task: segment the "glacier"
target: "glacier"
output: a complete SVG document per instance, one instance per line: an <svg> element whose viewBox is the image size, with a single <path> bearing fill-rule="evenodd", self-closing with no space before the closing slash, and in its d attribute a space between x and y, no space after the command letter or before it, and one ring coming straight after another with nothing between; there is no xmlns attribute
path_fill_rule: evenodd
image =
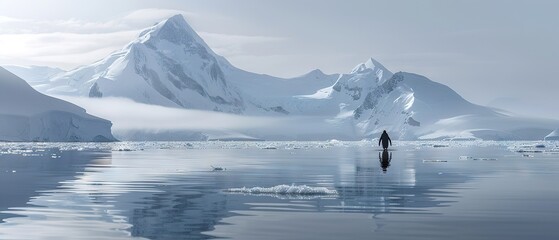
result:
<svg viewBox="0 0 559 240"><path fill-rule="evenodd" d="M111 122L106 120L89 115L84 109L70 103L51 97L39 93L23 80L0 66L0 141L60 141L64 142L71 141L114 141L115 139L111 133Z"/></svg>
<svg viewBox="0 0 559 240"><path fill-rule="evenodd" d="M235 67L223 57L215 53L189 25L182 15L176 15L142 31L139 36L121 49L96 62L67 72L57 73L46 81L30 82L39 92L55 96L78 96L90 98L105 98L120 97L130 99L138 103L158 105L172 109L187 109L220 112L228 114L261 117L279 117L290 123L277 126L224 132L206 131L183 131L177 135L196 136L197 140L219 135L224 140L244 136L248 139L283 140L326 140L334 138L346 140L357 140L376 137L385 129L394 139L419 140L436 139L540 140L559 125L559 121L518 117L498 110L474 104L466 100L449 87L417 74L405 72L393 73L373 58L358 64L347 73L335 74L326 74L317 69L298 77L288 79L248 72ZM151 136L145 133L127 133L126 139L133 140L135 136ZM177 140L173 132L156 137L161 140L167 138ZM292 119L306 119L308 123L299 124ZM270 131L270 128L282 131Z"/></svg>

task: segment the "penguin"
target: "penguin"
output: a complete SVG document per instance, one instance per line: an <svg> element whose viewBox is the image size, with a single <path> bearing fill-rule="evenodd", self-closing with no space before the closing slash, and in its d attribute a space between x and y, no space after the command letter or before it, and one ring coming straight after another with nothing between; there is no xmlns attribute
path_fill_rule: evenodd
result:
<svg viewBox="0 0 559 240"><path fill-rule="evenodd" d="M389 143L390 143L390 147L392 145L391 140L386 131L385 129L379 139L379 147L382 141L382 144L383 148L385 151L388 147Z"/></svg>

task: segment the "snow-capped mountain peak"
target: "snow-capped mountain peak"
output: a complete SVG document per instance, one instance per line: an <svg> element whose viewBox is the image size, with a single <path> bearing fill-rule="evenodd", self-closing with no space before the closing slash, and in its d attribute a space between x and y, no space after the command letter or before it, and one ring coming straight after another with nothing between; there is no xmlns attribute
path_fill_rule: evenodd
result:
<svg viewBox="0 0 559 240"><path fill-rule="evenodd" d="M368 60L363 63L358 64L357 66L352 69L351 74L357 74L369 72L373 72L376 75L379 82L381 84L388 79L392 77L393 73L386 68L380 63L374 59L373 58L369 58Z"/></svg>
<svg viewBox="0 0 559 240"><path fill-rule="evenodd" d="M197 49L203 52L208 52L215 56L216 55L211 49L192 28L186 21L182 15L178 14L171 17L158 23L152 27L145 30L140 34L139 39L141 42L146 44L151 47L156 47L152 44L158 44L159 42L164 40L175 45L180 45L188 49Z"/></svg>
<svg viewBox="0 0 559 240"><path fill-rule="evenodd" d="M189 108L239 113L244 109L242 100L236 90L228 85L222 66L230 67L225 59L213 52L191 27L187 23L182 15L176 15L143 31L138 38L131 42L122 49L95 63L66 73L53 79L50 88L41 91L51 94L63 94L87 96L91 97L124 96L139 102L174 107Z"/></svg>
<svg viewBox="0 0 559 240"><path fill-rule="evenodd" d="M324 78L322 77L327 76L327 74L326 74L319 69L315 69L301 76L302 77L319 78Z"/></svg>

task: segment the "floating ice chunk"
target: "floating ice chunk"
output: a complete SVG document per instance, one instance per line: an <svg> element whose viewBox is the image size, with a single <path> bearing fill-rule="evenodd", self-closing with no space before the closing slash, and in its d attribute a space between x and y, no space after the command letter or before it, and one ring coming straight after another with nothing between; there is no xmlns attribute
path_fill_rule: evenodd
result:
<svg viewBox="0 0 559 240"><path fill-rule="evenodd" d="M343 145L342 142L336 139L332 139L327 142L327 143L333 146L341 146Z"/></svg>
<svg viewBox="0 0 559 240"><path fill-rule="evenodd" d="M256 187L248 188L244 187L240 188L231 188L227 189L227 192L237 193L254 194L267 194L290 195L336 195L339 193L335 190L331 190L325 187L313 187L305 185L288 185L282 184L284 185L279 185L271 187Z"/></svg>
<svg viewBox="0 0 559 240"><path fill-rule="evenodd" d="M447 160L423 160L423 163L440 163L447 162Z"/></svg>
<svg viewBox="0 0 559 240"><path fill-rule="evenodd" d="M216 167L212 166L211 165L212 171L226 171L226 168L222 167L218 167L220 166Z"/></svg>
<svg viewBox="0 0 559 240"><path fill-rule="evenodd" d="M473 160L477 160L488 161L495 161L498 159L496 158L473 158Z"/></svg>
<svg viewBox="0 0 559 240"><path fill-rule="evenodd" d="M544 140L549 141L559 140L559 128L555 130L549 134L545 137L544 136Z"/></svg>
<svg viewBox="0 0 559 240"><path fill-rule="evenodd" d="M535 153L540 153L544 152L542 150L538 150L524 149L519 149L521 150L517 150L517 152L522 153L526 152Z"/></svg>
<svg viewBox="0 0 559 240"><path fill-rule="evenodd" d="M474 160L491 161L495 161L498 159L494 158L477 157L465 156L461 156L460 155L459 160Z"/></svg>

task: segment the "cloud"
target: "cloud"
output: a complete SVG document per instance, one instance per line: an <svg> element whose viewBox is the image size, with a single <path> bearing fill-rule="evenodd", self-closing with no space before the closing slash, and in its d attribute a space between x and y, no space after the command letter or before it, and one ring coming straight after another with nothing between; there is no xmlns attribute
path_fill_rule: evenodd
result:
<svg viewBox="0 0 559 240"><path fill-rule="evenodd" d="M11 63L9 59L23 59L27 60L27 64L33 64L38 65L43 64L59 66L67 68L92 62L101 59L116 50L121 48L137 35L138 31L121 31L119 32L92 34L62 33L64 32L32 34L4 34L0 35L0 50L5 63Z"/></svg>
<svg viewBox="0 0 559 240"><path fill-rule="evenodd" d="M13 22L16 21L17 21L17 19L9 17L4 16L0 16L0 24Z"/></svg>
<svg viewBox="0 0 559 240"><path fill-rule="evenodd" d="M180 14L191 16L196 16L194 14L182 11L165 9L141 9L109 21L88 21L77 19L53 20L22 19L0 16L0 52L2 56L0 60L2 64L43 65L55 66L68 69L81 65L90 63L103 58L112 52L121 48L138 36L141 30L173 15Z"/></svg>
<svg viewBox="0 0 559 240"><path fill-rule="evenodd" d="M231 34L224 34L204 32L197 32L207 43L217 53L221 55L232 57L238 55L246 55L246 48L250 46L254 46L256 44L275 44L275 43L287 40L287 38L282 37L260 36L235 35Z"/></svg>
<svg viewBox="0 0 559 240"><path fill-rule="evenodd" d="M106 21L88 21L77 18L53 20L22 19L0 16L0 64L44 65L69 69L102 59L112 52L121 48L131 41L135 39L142 30L153 25L158 22L176 14L182 14L189 21L198 19L207 20L208 16L202 16L198 14L179 10L150 8L132 11L114 19ZM227 57L242 55L247 51L247 47L259 44L267 44L284 40L283 38L262 36L249 36L229 34L214 33L199 31L201 35L216 52Z"/></svg>
<svg viewBox="0 0 559 240"><path fill-rule="evenodd" d="M105 21L88 21L76 18L52 20L26 19L22 19L0 16L0 34L32 34L57 32L89 34L94 33L107 33L121 31L128 31L132 29L139 30L151 26L156 23L177 14L181 14L187 18L193 18L197 16L196 14L183 11L167 9L140 9L111 20Z"/></svg>
<svg viewBox="0 0 559 240"><path fill-rule="evenodd" d="M125 22L128 24L139 24L144 25L147 23L149 24L150 22L155 23L168 18L174 15L181 14L187 18L187 19L200 17L200 15L196 13L177 10L169 9L140 9L127 14L118 21Z"/></svg>

